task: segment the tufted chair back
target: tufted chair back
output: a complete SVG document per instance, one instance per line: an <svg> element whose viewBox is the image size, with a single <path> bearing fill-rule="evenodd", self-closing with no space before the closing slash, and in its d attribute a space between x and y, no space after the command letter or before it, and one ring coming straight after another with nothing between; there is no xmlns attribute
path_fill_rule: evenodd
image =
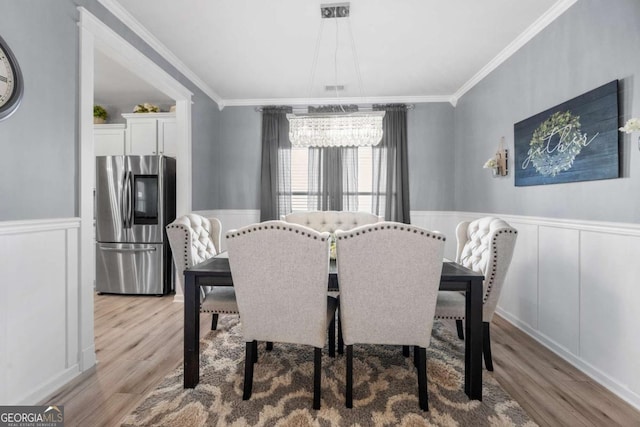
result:
<svg viewBox="0 0 640 427"><path fill-rule="evenodd" d="M174 260L176 267L179 284L184 294L184 270L216 255L220 252L221 222L216 218L206 218L197 214L188 214L178 218L166 227L167 234L172 251ZM201 300L203 300L207 291L207 287L201 287Z"/></svg>
<svg viewBox="0 0 640 427"><path fill-rule="evenodd" d="M370 213L364 212L332 211L310 211L308 212L294 212L283 216L283 220L290 223L300 224L320 232L324 232L335 233L336 229L346 231L364 225L371 224L382 221L383 219Z"/></svg>
<svg viewBox="0 0 640 427"><path fill-rule="evenodd" d="M483 274L485 278L483 285L484 290L483 299L483 322L490 322L496 309L501 290L513 255L517 234L517 230L501 219L493 217L486 217L471 221L462 222L456 227L457 241L457 255L456 262L470 269Z"/></svg>

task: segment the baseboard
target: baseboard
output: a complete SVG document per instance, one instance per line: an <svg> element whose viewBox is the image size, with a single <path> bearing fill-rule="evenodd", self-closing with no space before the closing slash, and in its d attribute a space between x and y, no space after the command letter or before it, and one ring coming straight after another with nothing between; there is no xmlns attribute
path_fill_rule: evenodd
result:
<svg viewBox="0 0 640 427"><path fill-rule="evenodd" d="M635 266L633 255L640 247L640 224L564 219L493 213L448 211L415 211L410 212L413 224L442 232L448 236L445 256L455 259L455 226L460 222L487 216L501 217L519 230L518 242L507 280L512 285L502 294L497 313L519 329L631 405L640 410L640 380L625 373L637 372L638 363L625 358L613 367L608 362L608 347L604 322L596 332L590 326L589 320L600 313L594 309L594 302L608 310L630 303L639 270ZM259 221L259 210L214 210L207 212L221 219L224 228L233 228ZM635 322L629 310L624 310L606 327L616 328L619 337L632 336ZM633 353L638 348L634 343L615 337L615 351ZM548 323L550 318L566 319L571 312L576 314L566 323L561 334ZM597 262L618 266L608 274L604 284ZM600 294L599 289L615 282L618 287L616 292ZM556 295L552 293L558 289L566 290Z"/></svg>
<svg viewBox="0 0 640 427"><path fill-rule="evenodd" d="M640 224L549 218L496 213L441 211L411 211L412 223L443 232L448 238L445 256L455 258L455 228L457 223L487 216L501 217L519 230L518 240L497 312L516 327L628 403L640 410L640 378L630 373L639 372L640 362L629 356L637 353L638 343L625 337L635 336L636 320L628 306L637 294L637 279L640 269L634 255L640 250ZM615 311L616 317L606 316L601 323L593 320ZM553 322L561 322L562 328L555 327ZM613 355L617 355L615 364L610 363ZM615 284L615 291L605 291Z"/></svg>
<svg viewBox="0 0 640 427"><path fill-rule="evenodd" d="M81 371L85 371L90 368L96 364L96 356L95 345L92 345L85 349L81 353L81 357L80 361L81 365Z"/></svg>
<svg viewBox="0 0 640 427"><path fill-rule="evenodd" d="M589 377L609 390L620 398L636 408L640 410L640 396L630 390L625 386L595 367L574 355L566 349L547 337L498 307L496 313L505 320L526 334L540 344L576 368Z"/></svg>
<svg viewBox="0 0 640 427"><path fill-rule="evenodd" d="M80 370L78 365L74 365L60 372L53 378L31 392L27 395L21 397L13 404L22 405L32 405L36 402L40 402L43 404L56 404L56 402L42 402L56 391L81 374Z"/></svg>

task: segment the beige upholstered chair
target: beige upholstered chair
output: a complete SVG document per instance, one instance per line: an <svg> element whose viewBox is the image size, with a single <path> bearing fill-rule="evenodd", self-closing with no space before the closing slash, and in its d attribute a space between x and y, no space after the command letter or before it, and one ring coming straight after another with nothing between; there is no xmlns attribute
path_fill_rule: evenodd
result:
<svg viewBox="0 0 640 427"><path fill-rule="evenodd" d="M184 294L184 270L216 255L220 250L221 224L217 218L208 218L195 214L189 214L178 218L165 228L169 239L177 272L177 279ZM201 287L201 299L200 312L212 314L211 330L216 330L218 314L239 314L234 289L228 286L211 286L209 287Z"/></svg>
<svg viewBox="0 0 640 427"><path fill-rule="evenodd" d="M493 217L485 217L471 222L461 222L456 228L457 242L457 253L456 262L470 269L483 274L485 278L483 284L483 351L486 369L493 372L490 343L490 324L496 309L507 271L513 255L517 234L517 230L501 219ZM436 311L436 318L447 319L455 319L459 337L463 339L462 321L465 317L465 297L462 293L442 291L438 296Z"/></svg>
<svg viewBox="0 0 640 427"><path fill-rule="evenodd" d="M336 230L349 230L362 225L370 224L382 221L381 217L365 212L329 211L302 211L291 213L283 216L282 219L287 222L303 225L320 232L324 232L335 233Z"/></svg>
<svg viewBox="0 0 640 427"><path fill-rule="evenodd" d="M303 226L277 221L269 221L230 231L226 235L229 260L242 322L242 331L246 346L244 389L243 400L249 399L252 391L253 366L257 358L257 341L290 343L314 346L314 388L313 409L320 409L321 385L321 350L325 344L329 329L329 354L335 357L335 313L337 301L327 295L327 288L329 272L329 233L321 233Z"/></svg>
<svg viewBox="0 0 640 427"><path fill-rule="evenodd" d="M408 346L415 345L415 363L418 374L419 402L421 410L428 410L426 363L426 349L429 345L442 267L442 260L445 238L441 234L413 226L391 222L382 222L356 228L345 232L337 231L337 257L340 294L340 312L344 342L347 346L346 357L346 406L352 408L353 344L384 344ZM391 313L382 319L377 318L376 313Z"/></svg>
<svg viewBox="0 0 640 427"><path fill-rule="evenodd" d="M282 216L282 220L291 223L300 224L320 232L328 232L333 234L338 230L346 231L360 226L379 222L384 220L383 218L367 212L335 211L298 211ZM343 354L343 348L342 329L340 323L340 318L338 315L338 349L339 353ZM329 295L334 297L338 297L338 292L330 290Z"/></svg>

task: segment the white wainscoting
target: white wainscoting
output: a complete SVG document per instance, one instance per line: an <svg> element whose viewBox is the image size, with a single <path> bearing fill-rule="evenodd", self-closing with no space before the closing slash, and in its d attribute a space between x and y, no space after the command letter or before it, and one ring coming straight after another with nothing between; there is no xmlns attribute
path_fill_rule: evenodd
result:
<svg viewBox="0 0 640 427"><path fill-rule="evenodd" d="M640 336L638 332L638 307L640 299L640 261L640 226L636 224L559 220L545 218L492 214L506 220L519 231L515 252L498 308L499 314L560 356L640 410ZM440 231L448 236L446 251L447 257L455 257L455 226L459 221L475 219L489 214L461 212L411 212L412 224Z"/></svg>
<svg viewBox="0 0 640 427"><path fill-rule="evenodd" d="M634 224L563 220L547 218L462 212L430 211L411 211L412 224L443 232L448 237L444 256L454 259L456 250L455 228L460 221L471 220L487 215L500 216L519 230L515 251L498 308L499 314L551 350L640 410L640 344L637 313L640 299L640 264L637 260L640 249L640 225ZM213 210L199 213L218 217L222 221L223 232L259 221L259 210Z"/></svg>
<svg viewBox="0 0 640 427"><path fill-rule="evenodd" d="M80 225L79 218L0 222L0 347L0 405L23 404L34 404L49 395L79 373L80 350L79 345L79 273L78 232Z"/></svg>

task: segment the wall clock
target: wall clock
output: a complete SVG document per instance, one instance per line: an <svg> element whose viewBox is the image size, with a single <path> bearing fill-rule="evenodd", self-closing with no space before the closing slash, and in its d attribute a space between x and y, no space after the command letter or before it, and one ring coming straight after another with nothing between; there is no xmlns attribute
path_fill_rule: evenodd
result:
<svg viewBox="0 0 640 427"><path fill-rule="evenodd" d="M20 104L23 93L23 81L21 72L17 60L5 42L0 36L0 121L6 119L14 113Z"/></svg>

